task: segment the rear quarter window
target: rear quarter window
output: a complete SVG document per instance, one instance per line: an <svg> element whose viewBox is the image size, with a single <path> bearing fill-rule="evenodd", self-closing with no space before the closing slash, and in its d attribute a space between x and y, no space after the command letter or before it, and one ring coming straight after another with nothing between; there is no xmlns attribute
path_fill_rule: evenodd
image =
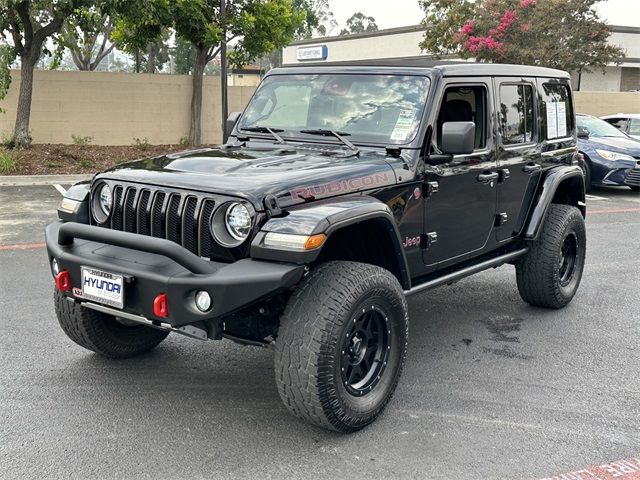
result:
<svg viewBox="0 0 640 480"><path fill-rule="evenodd" d="M541 94L541 115L542 137L548 140L573 136L575 131L575 126L574 113L571 94L568 86L563 84L557 83L547 82L542 84Z"/></svg>

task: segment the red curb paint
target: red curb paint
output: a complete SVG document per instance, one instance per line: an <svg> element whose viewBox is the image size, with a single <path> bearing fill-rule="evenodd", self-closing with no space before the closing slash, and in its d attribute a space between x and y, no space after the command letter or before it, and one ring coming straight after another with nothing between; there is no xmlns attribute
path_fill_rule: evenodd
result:
<svg viewBox="0 0 640 480"><path fill-rule="evenodd" d="M625 460L621 460L602 465L594 466L545 478L541 480L635 480L640 480L640 456Z"/></svg>
<svg viewBox="0 0 640 480"><path fill-rule="evenodd" d="M640 212L640 208L628 208L626 209L599 209L595 210L587 209L587 215L601 214L612 213L623 213L636 212Z"/></svg>
<svg viewBox="0 0 640 480"><path fill-rule="evenodd" d="M5 250L19 250L36 249L43 248L47 245L44 243L35 243L33 244L24 244L4 245L0 245L0 251Z"/></svg>

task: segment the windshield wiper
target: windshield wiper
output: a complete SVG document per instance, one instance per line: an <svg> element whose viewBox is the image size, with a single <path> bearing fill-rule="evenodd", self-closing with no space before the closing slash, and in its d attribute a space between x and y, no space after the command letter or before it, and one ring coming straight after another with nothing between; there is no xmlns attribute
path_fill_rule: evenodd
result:
<svg viewBox="0 0 640 480"><path fill-rule="evenodd" d="M333 136L339 140L351 150L355 152L359 152L359 149L352 143L348 140L342 137L350 135L349 133L327 129L309 129L307 130L300 130L300 133L315 135L326 136Z"/></svg>
<svg viewBox="0 0 640 480"><path fill-rule="evenodd" d="M252 132L263 133L269 133L275 138L277 142L281 144L285 144L284 139L276 132L283 132L283 129L274 128L263 126L256 126L252 127L241 127L241 130Z"/></svg>

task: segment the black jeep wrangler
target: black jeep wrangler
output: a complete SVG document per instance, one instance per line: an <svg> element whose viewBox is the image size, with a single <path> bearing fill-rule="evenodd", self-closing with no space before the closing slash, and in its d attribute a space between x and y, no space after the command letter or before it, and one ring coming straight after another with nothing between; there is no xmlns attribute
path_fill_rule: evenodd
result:
<svg viewBox="0 0 640 480"><path fill-rule="evenodd" d="M73 341L92 351L114 358L129 357L155 348L171 331L201 340L227 338L246 345L274 346L276 380L281 397L290 412L315 424L342 432L355 431L374 421L392 397L405 361L409 323L406 296L456 281L471 274L507 263L515 265L518 289L525 302L538 307L561 308L571 301L580 282L585 260L585 185L577 161L575 121L569 75L562 71L514 65L464 64L433 67L303 67L276 69L267 74L243 113L232 114L227 123L229 141L220 147L186 151L120 165L70 189L59 208L60 221L46 227L47 250L56 287L54 304L61 327Z"/></svg>

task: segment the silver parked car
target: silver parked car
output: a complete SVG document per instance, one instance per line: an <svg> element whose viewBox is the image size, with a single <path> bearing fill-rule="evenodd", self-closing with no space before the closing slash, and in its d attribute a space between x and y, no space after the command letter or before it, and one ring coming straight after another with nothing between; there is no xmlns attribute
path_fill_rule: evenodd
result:
<svg viewBox="0 0 640 480"><path fill-rule="evenodd" d="M640 141L640 113L630 114L619 113L619 114L603 116L600 118L606 121L628 135Z"/></svg>

